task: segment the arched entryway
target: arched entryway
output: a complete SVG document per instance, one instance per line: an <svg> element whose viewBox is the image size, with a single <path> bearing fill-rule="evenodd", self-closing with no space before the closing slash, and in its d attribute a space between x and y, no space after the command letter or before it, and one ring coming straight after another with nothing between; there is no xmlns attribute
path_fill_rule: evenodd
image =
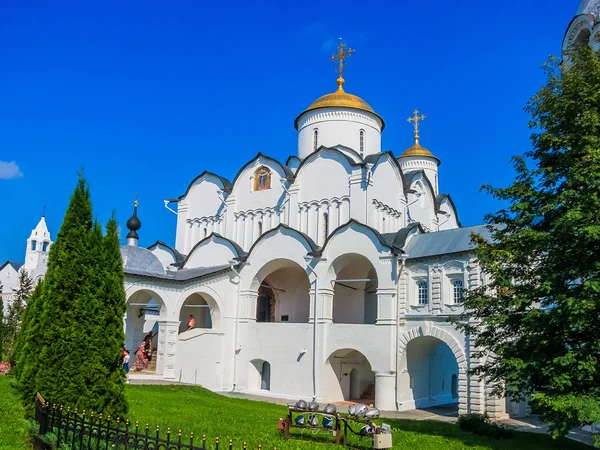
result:
<svg viewBox="0 0 600 450"><path fill-rule="evenodd" d="M150 290L139 290L132 294L127 300L127 311L124 319L125 333L126 339L125 344L130 353L130 367L134 366L137 350L146 336L152 333L152 352L146 371L153 372L156 366L156 359L152 357L154 355L158 345L158 319L167 312L164 302L159 295Z"/></svg>
<svg viewBox="0 0 600 450"><path fill-rule="evenodd" d="M251 391L270 391L271 385L271 364L267 361L260 359L255 359L250 362L248 385L248 389Z"/></svg>
<svg viewBox="0 0 600 450"><path fill-rule="evenodd" d="M420 336L409 341L400 361L400 369L398 377L398 397L403 409L418 409L449 404L458 402L458 388L459 366L456 358L450 347L444 341L432 336Z"/></svg>
<svg viewBox="0 0 600 450"><path fill-rule="evenodd" d="M179 317L180 324L179 329L179 333L186 331L192 318L193 329L209 329L218 327L219 317L219 310L217 305L213 298L207 294L203 293L193 293L186 298L181 307Z"/></svg>
<svg viewBox="0 0 600 450"><path fill-rule="evenodd" d="M335 259L330 270L330 276L333 281L334 294L333 299L333 323L368 324L375 324L377 317L377 297L378 279L374 266L365 256L357 254L346 254Z"/></svg>
<svg viewBox="0 0 600 450"><path fill-rule="evenodd" d="M310 282L306 271L294 261L280 259L272 261L260 270L257 276L258 287L257 292L256 315L256 322L283 322L308 323L310 308Z"/></svg>
<svg viewBox="0 0 600 450"><path fill-rule="evenodd" d="M352 349L341 349L331 354L326 362L323 377L323 387L324 395L328 401L340 402L344 401L363 402L367 404L375 404L375 378L370 364L366 357L360 352Z"/></svg>

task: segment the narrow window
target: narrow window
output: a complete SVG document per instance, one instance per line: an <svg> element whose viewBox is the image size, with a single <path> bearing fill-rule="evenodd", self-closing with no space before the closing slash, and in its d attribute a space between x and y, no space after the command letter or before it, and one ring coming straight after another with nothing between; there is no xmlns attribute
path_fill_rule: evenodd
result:
<svg viewBox="0 0 600 450"><path fill-rule="evenodd" d="M360 133L360 156L363 157L364 153L364 138L365 132L361 128Z"/></svg>
<svg viewBox="0 0 600 450"><path fill-rule="evenodd" d="M314 129L313 136L313 150L316 151L318 147L318 129Z"/></svg>
<svg viewBox="0 0 600 450"><path fill-rule="evenodd" d="M462 280L454 280L453 283L453 293L454 303L457 304L461 303L463 295L463 290L464 286Z"/></svg>
<svg viewBox="0 0 600 450"><path fill-rule="evenodd" d="M205 228L204 227L203 232L204 237L207 237L207 228Z"/></svg>
<svg viewBox="0 0 600 450"><path fill-rule="evenodd" d="M42 250L43 252L47 252L48 247L49 243L47 242L43 242Z"/></svg>
<svg viewBox="0 0 600 450"><path fill-rule="evenodd" d="M31 242L31 250L34 251L35 251L37 246L37 242L35 240Z"/></svg>
<svg viewBox="0 0 600 450"><path fill-rule="evenodd" d="M422 281L417 284L418 290L418 304L420 305L424 305L428 304L428 288L427 283Z"/></svg>
<svg viewBox="0 0 600 450"><path fill-rule="evenodd" d="M382 232L385 233L386 231L386 219L384 216L382 219Z"/></svg>
<svg viewBox="0 0 600 450"><path fill-rule="evenodd" d="M261 389L264 390L270 390L271 368L270 363L265 361L262 366L261 371Z"/></svg>
<svg viewBox="0 0 600 450"><path fill-rule="evenodd" d="M263 230L262 221L259 221L258 224L258 235L261 236L263 232Z"/></svg>
<svg viewBox="0 0 600 450"><path fill-rule="evenodd" d="M323 216L323 223L324 221L323 229L323 233L322 242L324 243L329 233L328 224L328 213L324 213Z"/></svg>

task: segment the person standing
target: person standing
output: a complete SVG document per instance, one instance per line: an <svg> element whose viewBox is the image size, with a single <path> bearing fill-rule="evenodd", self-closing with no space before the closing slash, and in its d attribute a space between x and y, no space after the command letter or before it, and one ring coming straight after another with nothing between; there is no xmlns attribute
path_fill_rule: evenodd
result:
<svg viewBox="0 0 600 450"><path fill-rule="evenodd" d="M125 354L123 358L123 367L126 373L130 372L129 371L130 352L127 350L125 350Z"/></svg>

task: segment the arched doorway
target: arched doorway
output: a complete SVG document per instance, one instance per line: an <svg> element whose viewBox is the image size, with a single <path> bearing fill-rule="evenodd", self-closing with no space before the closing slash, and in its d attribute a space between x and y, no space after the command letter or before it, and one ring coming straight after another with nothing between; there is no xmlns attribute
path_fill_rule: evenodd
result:
<svg viewBox="0 0 600 450"><path fill-rule="evenodd" d="M334 293L333 302L333 323L375 324L377 317L377 297L378 279L375 269L371 263L365 256L357 254L348 254L338 257L332 264L332 273Z"/></svg>
<svg viewBox="0 0 600 450"><path fill-rule="evenodd" d="M288 260L274 260L261 269L257 277L258 286L257 291L256 322L281 322L308 323L310 308L310 282L306 271L295 262Z"/></svg>
<svg viewBox="0 0 600 450"><path fill-rule="evenodd" d="M408 343L401 359L398 377L398 391L399 401L402 405L402 409L418 409L454 403L458 403L458 378L459 368L455 355L447 344L439 339L431 336L421 336L413 339Z"/></svg>
<svg viewBox="0 0 600 450"><path fill-rule="evenodd" d="M351 349L342 349L332 353L326 362L323 377L324 386L323 384L324 395L328 401L338 402L347 401L362 402L368 404L374 404L375 400L375 387L374 389L375 378L370 364L366 357L358 351Z"/></svg>
<svg viewBox="0 0 600 450"><path fill-rule="evenodd" d="M158 345L158 321L160 317L165 311L165 306L163 300L155 292L148 290L141 290L132 294L127 301L127 310L124 322L126 339L125 344L130 353L130 367L134 366L136 351L146 336L152 332L152 345L153 353L150 358L146 372L153 372L156 367L156 358L153 357Z"/></svg>
<svg viewBox="0 0 600 450"><path fill-rule="evenodd" d="M250 362L250 369L248 380L248 387L249 391L257 391L264 390L269 391L271 387L271 364L267 361L260 359L256 359L251 361Z"/></svg>
<svg viewBox="0 0 600 450"><path fill-rule="evenodd" d="M216 322L218 319L218 308L214 300L209 295L201 293L193 293L186 298L180 310L179 319L180 320L179 333L186 331L190 319L193 318L195 323L194 328L199 329L210 329L216 326Z"/></svg>

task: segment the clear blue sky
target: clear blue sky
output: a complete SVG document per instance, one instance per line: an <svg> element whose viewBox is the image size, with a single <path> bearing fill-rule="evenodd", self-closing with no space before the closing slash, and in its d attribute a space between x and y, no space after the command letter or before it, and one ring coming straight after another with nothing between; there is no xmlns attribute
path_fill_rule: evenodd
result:
<svg viewBox="0 0 600 450"><path fill-rule="evenodd" d="M340 35L355 50L346 73L346 90L362 97L387 121L382 146L398 155L413 142L407 118L416 107L428 117L421 127L421 143L441 159L440 190L452 194L463 225L481 224L485 213L498 209L498 203L478 190L482 184L507 185L513 177L510 157L529 149L529 131L522 107L544 81L541 66L549 53L558 53L564 33L578 6L578 0L565 0L382 2L291 2L111 1L89 2L0 0L0 175L19 172L22 176L0 180L0 197L4 201L0 223L0 260L23 260L26 240L46 204L48 225L54 238L57 234L80 167L84 166L91 188L95 214L104 223L115 207L122 227L131 213L133 197L139 190L140 245L148 246L158 239L174 244L176 216L165 209L162 200L182 194L191 180L206 168L232 180L239 168L259 151L283 161L296 151L295 117L316 98L335 89L335 74L328 59Z"/></svg>

